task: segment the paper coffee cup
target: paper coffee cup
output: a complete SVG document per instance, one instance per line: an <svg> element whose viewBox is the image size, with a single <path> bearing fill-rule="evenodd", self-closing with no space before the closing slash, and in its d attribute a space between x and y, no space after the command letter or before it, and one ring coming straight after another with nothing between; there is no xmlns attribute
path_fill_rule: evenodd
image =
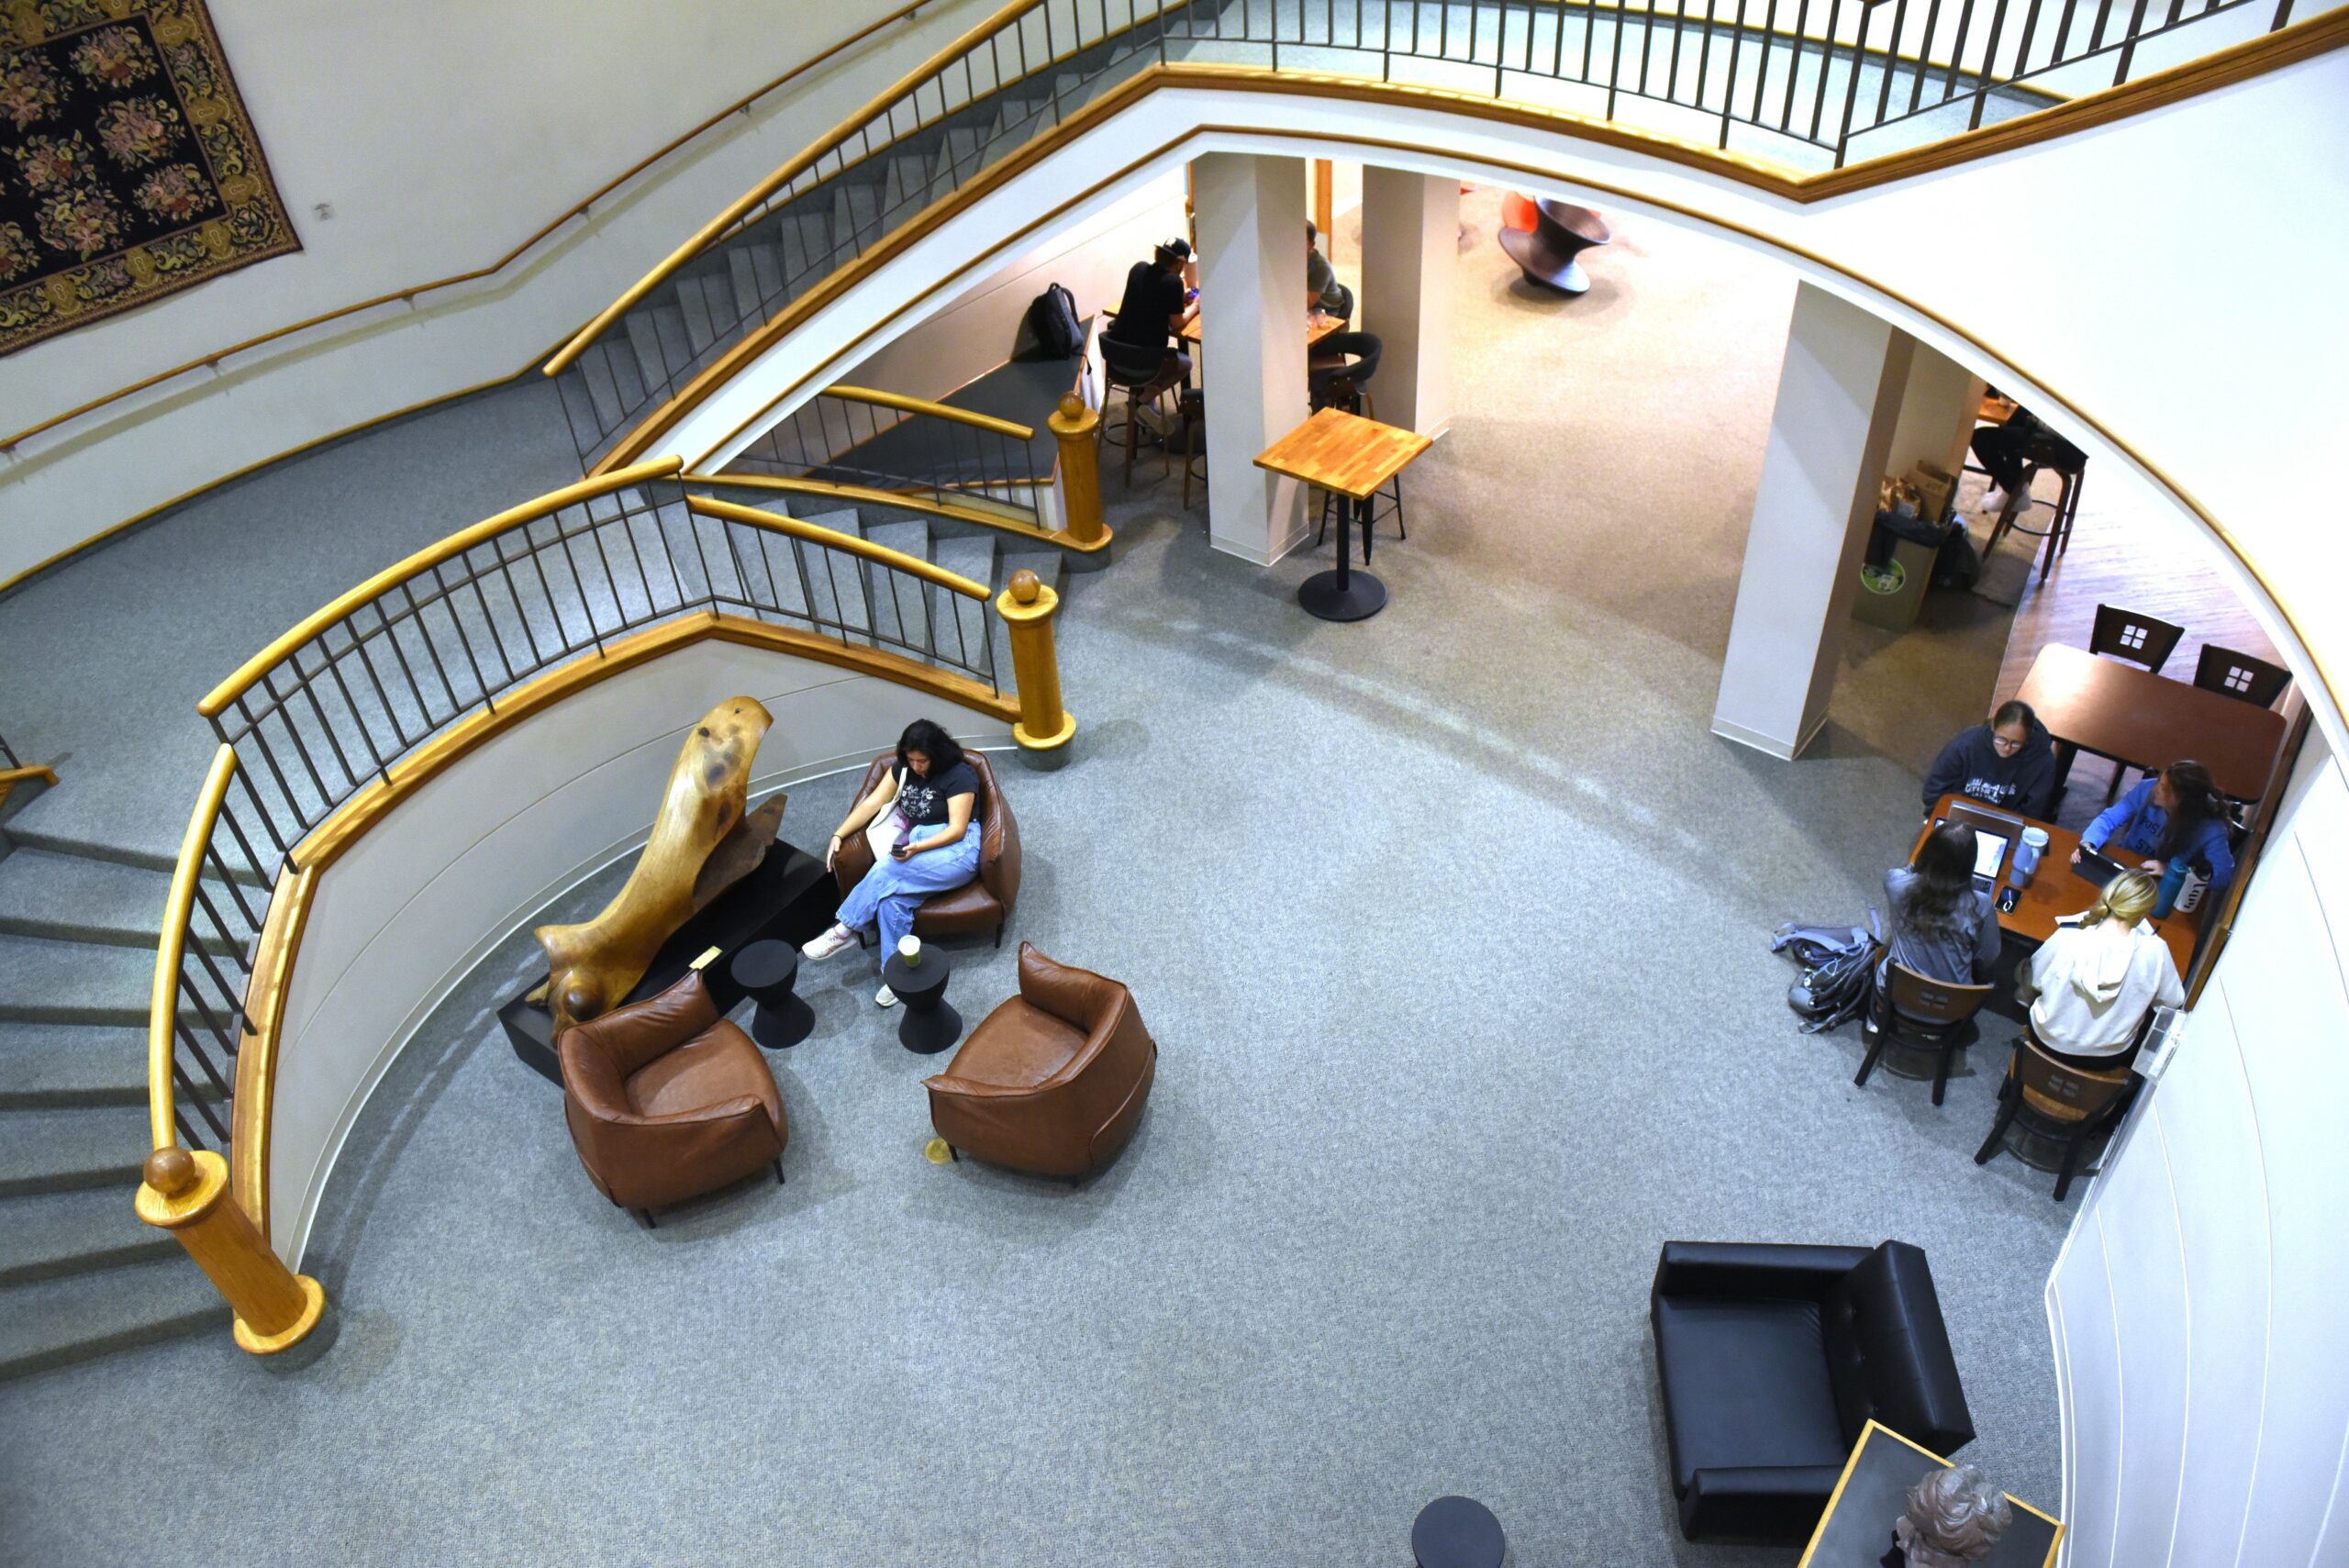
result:
<svg viewBox="0 0 2349 1568"><path fill-rule="evenodd" d="M898 954L908 967L918 966L921 949L921 944L918 938L909 934L900 939L897 947Z"/></svg>

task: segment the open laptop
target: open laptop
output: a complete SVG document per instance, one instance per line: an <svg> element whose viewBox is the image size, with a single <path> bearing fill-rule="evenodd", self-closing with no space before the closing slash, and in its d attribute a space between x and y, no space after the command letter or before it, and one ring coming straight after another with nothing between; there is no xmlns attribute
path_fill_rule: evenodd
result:
<svg viewBox="0 0 2349 1568"><path fill-rule="evenodd" d="M1953 803L1945 817L1935 818L1936 828L1946 820L1975 829L1976 855L1973 874L1976 885L1987 891L1996 884L2011 847L2027 823L2023 817L1976 803L1962 801Z"/></svg>
<svg viewBox="0 0 2349 1568"><path fill-rule="evenodd" d="M2101 889L2114 878L2130 869L2099 852L2082 847L2078 861L2072 870L2079 876Z"/></svg>

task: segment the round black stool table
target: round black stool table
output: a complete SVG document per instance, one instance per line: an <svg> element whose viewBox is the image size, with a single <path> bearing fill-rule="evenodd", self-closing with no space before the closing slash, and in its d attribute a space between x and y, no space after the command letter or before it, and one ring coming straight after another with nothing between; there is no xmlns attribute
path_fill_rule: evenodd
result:
<svg viewBox="0 0 2349 1568"><path fill-rule="evenodd" d="M759 1045L774 1051L793 1046L808 1037L815 1023L810 1005L796 995L796 978L799 954L795 948L781 940L762 940L749 944L736 954L729 965L731 976L757 1004L751 1033Z"/></svg>
<svg viewBox="0 0 2349 1568"><path fill-rule="evenodd" d="M943 999L952 967L946 954L933 946L924 945L918 965L907 966L902 955L892 953L883 966L882 980L898 998L905 1010L898 1031L901 1045L908 1051L926 1055L938 1053L954 1045L962 1031L963 1022L954 1008Z"/></svg>
<svg viewBox="0 0 2349 1568"><path fill-rule="evenodd" d="M1505 1537L1496 1516L1481 1503L1464 1496L1447 1496L1429 1503L1417 1516L1412 1529L1412 1547L1418 1568L1500 1568L1505 1551Z"/></svg>

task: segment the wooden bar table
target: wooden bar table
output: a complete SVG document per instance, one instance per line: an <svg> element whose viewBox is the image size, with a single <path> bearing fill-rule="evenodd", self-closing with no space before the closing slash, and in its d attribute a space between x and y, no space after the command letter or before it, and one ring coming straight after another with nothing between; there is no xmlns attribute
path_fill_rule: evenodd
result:
<svg viewBox="0 0 2349 1568"><path fill-rule="evenodd" d="M2056 741L2058 799L2076 753L2085 751L2123 765L2156 770L2180 759L2198 760L2210 769L2220 792L2238 801L2257 801L2265 792L2288 726L2283 717L2272 710L2069 646L2050 644L2039 651L2017 696L2032 706Z"/></svg>
<svg viewBox="0 0 2349 1568"><path fill-rule="evenodd" d="M1333 408L1323 408L1254 459L1256 465L1341 495L1335 569L1308 576L1298 590L1299 602L1308 613L1327 620L1352 621L1369 617L1386 606L1387 596L1384 583L1367 572L1350 571L1350 523L1359 520L1364 530L1366 562L1372 496L1432 444L1429 438Z"/></svg>
<svg viewBox="0 0 2349 1568"><path fill-rule="evenodd" d="M2035 948L2054 935L2058 917L2083 914L2099 897L2099 885L2079 874L2070 861L2080 841L2077 832L2046 822L2024 818L2025 824L2044 829L2050 839L2031 884L2020 890L2015 910L1997 914L2002 931L2025 940ZM2198 941L2199 912L2174 911L2170 916L2148 922L2170 950L2181 978L2187 973ZM1968 798L1954 793L1940 798L1911 850L1912 862L1933 821L1948 817L1951 806ZM1993 884L1994 891L2002 888L2018 843L2010 840ZM2206 896L2202 908L2213 907L2217 901Z"/></svg>

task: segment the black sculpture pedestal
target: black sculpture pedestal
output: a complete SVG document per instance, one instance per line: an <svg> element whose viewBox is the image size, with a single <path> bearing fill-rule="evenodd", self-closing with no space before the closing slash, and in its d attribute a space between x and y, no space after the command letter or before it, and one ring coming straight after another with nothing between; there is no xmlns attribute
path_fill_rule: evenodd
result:
<svg viewBox="0 0 2349 1568"><path fill-rule="evenodd" d="M686 973L696 958L715 946L727 955L761 940L774 940L796 948L829 927L838 909L839 892L819 861L778 838L761 863L693 917L662 947L627 1002L640 1001L669 988ZM544 981L544 976L502 1005L497 1014L518 1059L552 1083L562 1082L550 1011L524 999ZM703 980L721 1015L739 1006L746 992L722 960L704 967Z"/></svg>

